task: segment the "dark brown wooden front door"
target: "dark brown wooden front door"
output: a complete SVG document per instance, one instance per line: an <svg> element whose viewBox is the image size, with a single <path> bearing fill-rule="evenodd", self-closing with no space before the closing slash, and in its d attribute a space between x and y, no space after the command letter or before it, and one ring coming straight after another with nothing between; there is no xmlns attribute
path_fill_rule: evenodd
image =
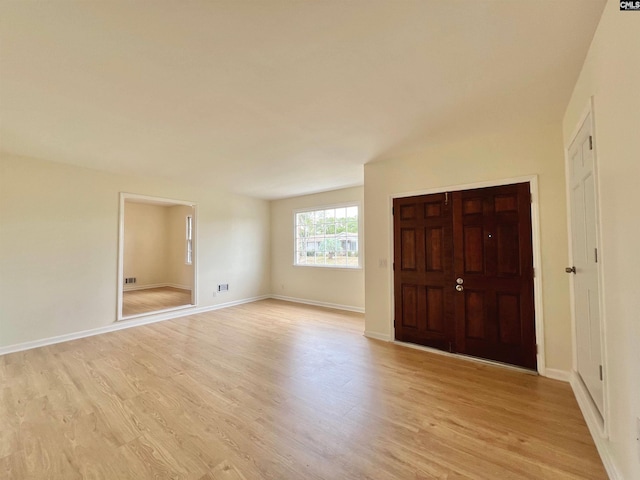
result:
<svg viewBox="0 0 640 480"><path fill-rule="evenodd" d="M536 365L531 226L529 183L403 198L394 200L394 259L395 325L396 339L535 369Z"/></svg>

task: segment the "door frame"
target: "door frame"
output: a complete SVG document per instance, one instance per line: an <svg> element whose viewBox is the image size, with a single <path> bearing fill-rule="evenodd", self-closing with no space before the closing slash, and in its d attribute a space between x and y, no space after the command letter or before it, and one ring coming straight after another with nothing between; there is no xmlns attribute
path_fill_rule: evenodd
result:
<svg viewBox="0 0 640 480"><path fill-rule="evenodd" d="M599 296L599 305L601 325L600 334L603 375L603 413L599 412L577 372L577 328L575 314L575 284L573 275L570 276L570 301L572 344L572 369L570 382L582 411L587 420L588 425L595 428L599 436L603 438L609 438L610 401L608 383L609 372L607 358L606 323L604 292L603 266L606 261L600 226L601 211L599 198L600 192L597 150L598 146L594 113L595 109L595 98L591 96L568 139L564 146L565 164L565 182L567 205L568 257L571 266L573 262L572 225L571 168L569 150L579 133L586 120L590 117L591 134L593 138L594 177L596 212L596 234L599 251L597 271Z"/></svg>
<svg viewBox="0 0 640 480"><path fill-rule="evenodd" d="M118 252L117 275L116 322L119 322L147 317L151 318L169 312L192 309L198 307L198 268L199 258L198 243L197 239L199 230L198 221L198 207L196 203L188 201L172 199L147 195L124 192L119 192L119 199L118 228ZM191 206L193 208L192 217L192 255L193 273L191 297L192 303L189 305L167 308L139 314L124 317L122 313L124 294L123 290L124 284L124 245L125 223L125 204L126 200L137 200L143 203L152 203Z"/></svg>
<svg viewBox="0 0 640 480"><path fill-rule="evenodd" d="M542 286L542 270L540 236L538 174L514 177L464 184L437 187L421 190L391 194L388 199L390 234L390 259L394 258L393 218L392 211L394 199L423 195L506 185L520 183L529 183L532 198L531 205L531 218L534 274L534 308L537 351L536 357L537 363L537 370L540 375L554 377L551 371L547 371L546 367ZM395 302L394 289L390 288L390 323L391 341L395 343L405 343L396 341L394 320L395 314ZM394 285L394 269L390 267L390 285ZM420 347L439 353L449 354L427 347ZM479 359L484 362L487 360Z"/></svg>

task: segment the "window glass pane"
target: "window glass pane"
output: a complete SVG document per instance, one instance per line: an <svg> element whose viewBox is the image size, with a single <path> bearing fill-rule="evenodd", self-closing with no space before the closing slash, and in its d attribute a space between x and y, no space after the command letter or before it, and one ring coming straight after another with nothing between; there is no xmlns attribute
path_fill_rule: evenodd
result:
<svg viewBox="0 0 640 480"><path fill-rule="evenodd" d="M189 215L185 217L185 230L186 230L185 234L186 242L185 263L188 265L192 264L193 258L193 222L192 216Z"/></svg>
<svg viewBox="0 0 640 480"><path fill-rule="evenodd" d="M349 267L359 267L358 254L358 206L353 206L329 208L306 212L299 212L294 215L296 240L295 245L295 264L300 265L310 265L333 266L342 268Z"/></svg>
<svg viewBox="0 0 640 480"><path fill-rule="evenodd" d="M325 218L327 222L333 221L333 219L335 216L335 209L329 209L325 210Z"/></svg>

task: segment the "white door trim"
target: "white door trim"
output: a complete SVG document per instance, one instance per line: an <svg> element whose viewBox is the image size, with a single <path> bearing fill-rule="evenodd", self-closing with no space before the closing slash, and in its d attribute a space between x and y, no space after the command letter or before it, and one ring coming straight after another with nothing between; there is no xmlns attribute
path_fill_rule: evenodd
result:
<svg viewBox="0 0 640 480"><path fill-rule="evenodd" d="M604 297L603 266L606 261L600 226L601 215L599 198L598 149L595 124L594 111L595 102L592 96L579 118L573 130L564 147L565 161L565 183L567 207L568 251L570 265L573 265L572 224L571 170L569 150L580 131L585 121L590 117L593 142L594 176L596 211L596 233L599 250L598 271L599 302L601 326L601 347L603 370L603 397L604 409L602 416L588 394L582 382L572 382L574 393L583 401L579 402L591 431L595 430L601 438L609 438L609 421L610 415L609 406L608 371L607 364L606 319ZM572 336L572 377L578 378L577 369L577 336L575 312L575 287L573 275L570 276L570 301Z"/></svg>
<svg viewBox="0 0 640 480"><path fill-rule="evenodd" d="M392 211L394 199L422 195L505 185L529 182L530 190L532 196L531 209L533 260L535 272L534 279L534 305L536 341L538 346L537 359L537 370L540 375L546 376L546 367L543 300L542 295L542 272L539 213L538 176L533 174L525 176L506 178L467 184L445 186L422 190L390 194L388 201L388 217L390 221L390 253L391 265L393 265L394 253L394 233ZM394 284L394 273L393 268L389 268L390 276L390 310L389 315L390 323L391 341L395 343L395 334L394 317L395 313Z"/></svg>

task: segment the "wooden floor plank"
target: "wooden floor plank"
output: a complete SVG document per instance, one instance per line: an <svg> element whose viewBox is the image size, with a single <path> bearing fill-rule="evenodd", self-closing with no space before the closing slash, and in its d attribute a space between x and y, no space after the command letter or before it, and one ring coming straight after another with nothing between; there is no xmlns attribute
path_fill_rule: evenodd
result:
<svg viewBox="0 0 640 480"><path fill-rule="evenodd" d="M192 304L191 290L182 289L173 287L157 287L123 292L122 316L125 317L143 314L161 310L183 306Z"/></svg>
<svg viewBox="0 0 640 480"><path fill-rule="evenodd" d="M445 479L606 479L604 469L568 384L521 372L439 355L363 337L363 315L272 300L267 300L0 357L0 418L0 479L74 478L176 478L200 480Z"/></svg>
<svg viewBox="0 0 640 480"><path fill-rule="evenodd" d="M200 480L247 480L234 466L225 461L217 466L210 472L201 478Z"/></svg>

